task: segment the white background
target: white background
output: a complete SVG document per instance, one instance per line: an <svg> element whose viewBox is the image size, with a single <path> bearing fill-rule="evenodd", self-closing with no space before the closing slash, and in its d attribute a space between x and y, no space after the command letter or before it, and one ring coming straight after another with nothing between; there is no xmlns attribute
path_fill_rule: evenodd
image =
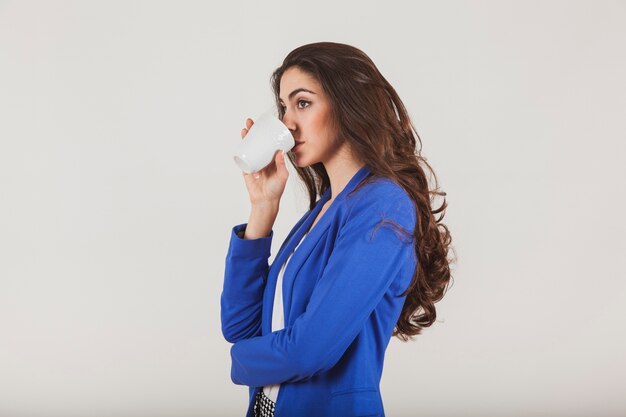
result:
<svg viewBox="0 0 626 417"><path fill-rule="evenodd" d="M621 263L625 250L626 1L382 2L351 0L306 2L0 1L0 417L177 416L244 416L249 391L230 382L230 346L220 333L219 304L227 248L232 227L249 219L249 196L232 156L246 117L254 117L273 103L268 78L289 51L308 42L331 41L352 44L368 54L402 97L423 140L423 154L436 171L449 205L444 221L452 231L458 262L453 271L455 282L438 308L438 322L410 344L391 339L381 387L387 416L625 416L626 360L626 275ZM293 169L275 228L272 256L307 206L303 187Z"/></svg>

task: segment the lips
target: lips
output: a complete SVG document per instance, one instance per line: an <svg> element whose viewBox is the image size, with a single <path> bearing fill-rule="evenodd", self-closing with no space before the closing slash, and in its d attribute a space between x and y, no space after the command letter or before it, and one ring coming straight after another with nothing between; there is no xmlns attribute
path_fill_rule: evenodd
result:
<svg viewBox="0 0 626 417"><path fill-rule="evenodd" d="M300 145L305 142L299 141L295 141L295 144L293 148L292 149L292 150L296 150L298 147Z"/></svg>

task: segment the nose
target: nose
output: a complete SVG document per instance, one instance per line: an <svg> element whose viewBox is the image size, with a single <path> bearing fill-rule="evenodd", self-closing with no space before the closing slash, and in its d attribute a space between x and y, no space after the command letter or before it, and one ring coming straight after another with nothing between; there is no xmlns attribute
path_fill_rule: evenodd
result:
<svg viewBox="0 0 626 417"><path fill-rule="evenodd" d="M282 121L284 125L293 133L296 129L295 121L293 119L290 114L287 114L290 112L286 112L283 116Z"/></svg>

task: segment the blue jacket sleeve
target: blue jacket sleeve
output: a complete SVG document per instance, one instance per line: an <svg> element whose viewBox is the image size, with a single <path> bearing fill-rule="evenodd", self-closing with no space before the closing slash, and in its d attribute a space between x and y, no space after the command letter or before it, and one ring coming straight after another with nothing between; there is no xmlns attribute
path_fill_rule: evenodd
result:
<svg viewBox="0 0 626 417"><path fill-rule="evenodd" d="M261 334L262 299L269 268L268 261L270 254L273 231L266 237L255 239L244 239L238 235L243 233L247 224L240 224L232 228L230 243L225 262L225 274L221 299L221 327L223 335L227 341L232 343Z"/></svg>
<svg viewBox="0 0 626 417"><path fill-rule="evenodd" d="M405 269L408 261L414 268L416 261L412 236L415 215L412 201L408 198L373 198L369 197L355 202L337 237L335 245L322 274L313 291L305 312L296 319L293 324L281 330L237 342L231 348L232 367L231 378L235 384L257 386L305 380L320 372L330 369L336 364L363 327L366 321L400 272ZM392 220L408 231L407 235L400 234L386 225L379 225L383 217Z"/></svg>

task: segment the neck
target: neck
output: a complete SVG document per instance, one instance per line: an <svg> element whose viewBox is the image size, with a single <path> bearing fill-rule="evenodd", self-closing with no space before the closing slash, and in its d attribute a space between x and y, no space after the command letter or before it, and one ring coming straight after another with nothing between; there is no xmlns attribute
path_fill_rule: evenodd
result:
<svg viewBox="0 0 626 417"><path fill-rule="evenodd" d="M363 167L364 163L358 160L350 154L347 150L343 150L334 154L333 157L323 162L324 167L329 177L330 183L331 194L329 202L332 202L335 198L345 187L358 170Z"/></svg>

